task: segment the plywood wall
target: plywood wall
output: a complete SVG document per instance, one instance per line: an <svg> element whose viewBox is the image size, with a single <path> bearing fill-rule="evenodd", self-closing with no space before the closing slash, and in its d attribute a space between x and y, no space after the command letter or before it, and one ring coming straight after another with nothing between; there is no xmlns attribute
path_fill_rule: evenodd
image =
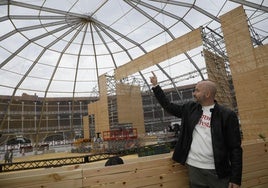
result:
<svg viewBox="0 0 268 188"><path fill-rule="evenodd" d="M144 118L142 100L141 92L139 86L136 86L124 84L119 84L119 82L116 86L117 109L118 119L118 124L132 124L133 128L137 128L138 134L145 134ZM108 101L107 88L107 81L105 75L104 75L99 78L100 82L99 87L100 85L100 99L93 103L88 104L88 115L92 115L94 115L95 121L95 132L101 132L110 130L109 115ZM88 121L88 116L84 117L84 138L90 138L90 133Z"/></svg>
<svg viewBox="0 0 268 188"><path fill-rule="evenodd" d="M107 83L106 77L107 76L103 75L99 77L99 83L100 89L99 87L100 95L99 101L97 101L93 103L88 104L88 115L94 115L95 119L95 132L101 132L109 130L109 122L108 105L107 86L106 81ZM85 129L84 130L85 132Z"/></svg>
<svg viewBox="0 0 268 188"><path fill-rule="evenodd" d="M225 63L224 59L216 54L205 49L204 48L203 52L205 60L208 77L208 79L216 83L217 85L217 92L216 99L218 103L223 105L229 108L234 109L231 93L229 85L227 71L226 73Z"/></svg>
<svg viewBox="0 0 268 188"><path fill-rule="evenodd" d="M90 135L89 124L89 120L88 116L83 116L83 124L84 138L86 139L90 139Z"/></svg>
<svg viewBox="0 0 268 188"><path fill-rule="evenodd" d="M258 138L259 133L267 137L268 135L268 62L268 49L267 45L261 46L254 48L252 42L245 12L242 6L241 6L225 14L220 17L225 41L231 69L238 107L244 138L248 140Z"/></svg>
<svg viewBox="0 0 268 188"><path fill-rule="evenodd" d="M118 84L120 83L116 84L117 103L118 117L118 122L121 123L132 123L133 127L133 128L137 128L138 134L145 134L144 117L142 99L140 88L139 86L136 86L124 84Z"/></svg>

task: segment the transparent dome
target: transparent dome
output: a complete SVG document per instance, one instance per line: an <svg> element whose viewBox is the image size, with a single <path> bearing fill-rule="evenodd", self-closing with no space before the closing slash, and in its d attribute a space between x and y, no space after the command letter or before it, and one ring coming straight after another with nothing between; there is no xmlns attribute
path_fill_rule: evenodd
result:
<svg viewBox="0 0 268 188"><path fill-rule="evenodd" d="M8 0L2 0L0 5L0 95L19 96L24 93L41 97L78 97L98 95L98 76L105 74L113 77L115 69L193 30L202 26L206 31L214 33L214 36L221 36L219 16L243 4L248 18L253 40L256 45L261 45L267 43L268 22L267 23L268 2L263 0L246 1L236 0L231 1L225 0L187 0L177 1L155 0L102 0L98 1L92 0L20 0L16 1ZM146 87L151 71L155 71L161 81L176 79L176 85L181 85L193 82L207 76L204 71L205 64L202 58L202 48L197 48L188 52L165 61L129 76L129 79L135 80L141 85Z"/></svg>

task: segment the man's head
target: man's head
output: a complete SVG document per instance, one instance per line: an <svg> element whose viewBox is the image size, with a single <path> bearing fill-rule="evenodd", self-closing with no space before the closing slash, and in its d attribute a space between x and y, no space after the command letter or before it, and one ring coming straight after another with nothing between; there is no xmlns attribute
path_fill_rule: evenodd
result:
<svg viewBox="0 0 268 188"><path fill-rule="evenodd" d="M202 106L206 106L213 105L214 103L215 96L217 91L216 86L216 84L214 82L207 80L203 81L198 82L193 93L193 95L197 102L201 104Z"/></svg>

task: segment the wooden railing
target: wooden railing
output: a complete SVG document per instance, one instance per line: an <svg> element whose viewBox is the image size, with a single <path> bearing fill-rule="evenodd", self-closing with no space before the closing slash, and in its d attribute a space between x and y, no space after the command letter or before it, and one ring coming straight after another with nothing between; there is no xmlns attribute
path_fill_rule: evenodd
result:
<svg viewBox="0 0 268 188"><path fill-rule="evenodd" d="M17 187L26 188L42 187L59 188L113 188L155 188L159 187L168 188L178 188L189 187L188 184L187 170L185 167L173 162L171 159L171 153L165 154L137 158L137 156L132 157L128 156L124 157L124 165L109 166L105 167L104 165L106 161L54 168L38 169L27 171L9 172L0 174L0 187L17 188ZM255 141L253 142L243 143L244 152L243 157L244 162L242 188L254 187L255 188L263 188L268 187L268 151L267 142L261 141Z"/></svg>

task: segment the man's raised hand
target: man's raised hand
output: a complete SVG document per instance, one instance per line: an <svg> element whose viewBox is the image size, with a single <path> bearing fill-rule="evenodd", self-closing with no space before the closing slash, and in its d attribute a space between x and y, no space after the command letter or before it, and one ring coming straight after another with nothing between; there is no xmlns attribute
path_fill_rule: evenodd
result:
<svg viewBox="0 0 268 188"><path fill-rule="evenodd" d="M154 87L155 86L158 84L157 78L154 72L152 71L153 76L150 77L150 81Z"/></svg>

